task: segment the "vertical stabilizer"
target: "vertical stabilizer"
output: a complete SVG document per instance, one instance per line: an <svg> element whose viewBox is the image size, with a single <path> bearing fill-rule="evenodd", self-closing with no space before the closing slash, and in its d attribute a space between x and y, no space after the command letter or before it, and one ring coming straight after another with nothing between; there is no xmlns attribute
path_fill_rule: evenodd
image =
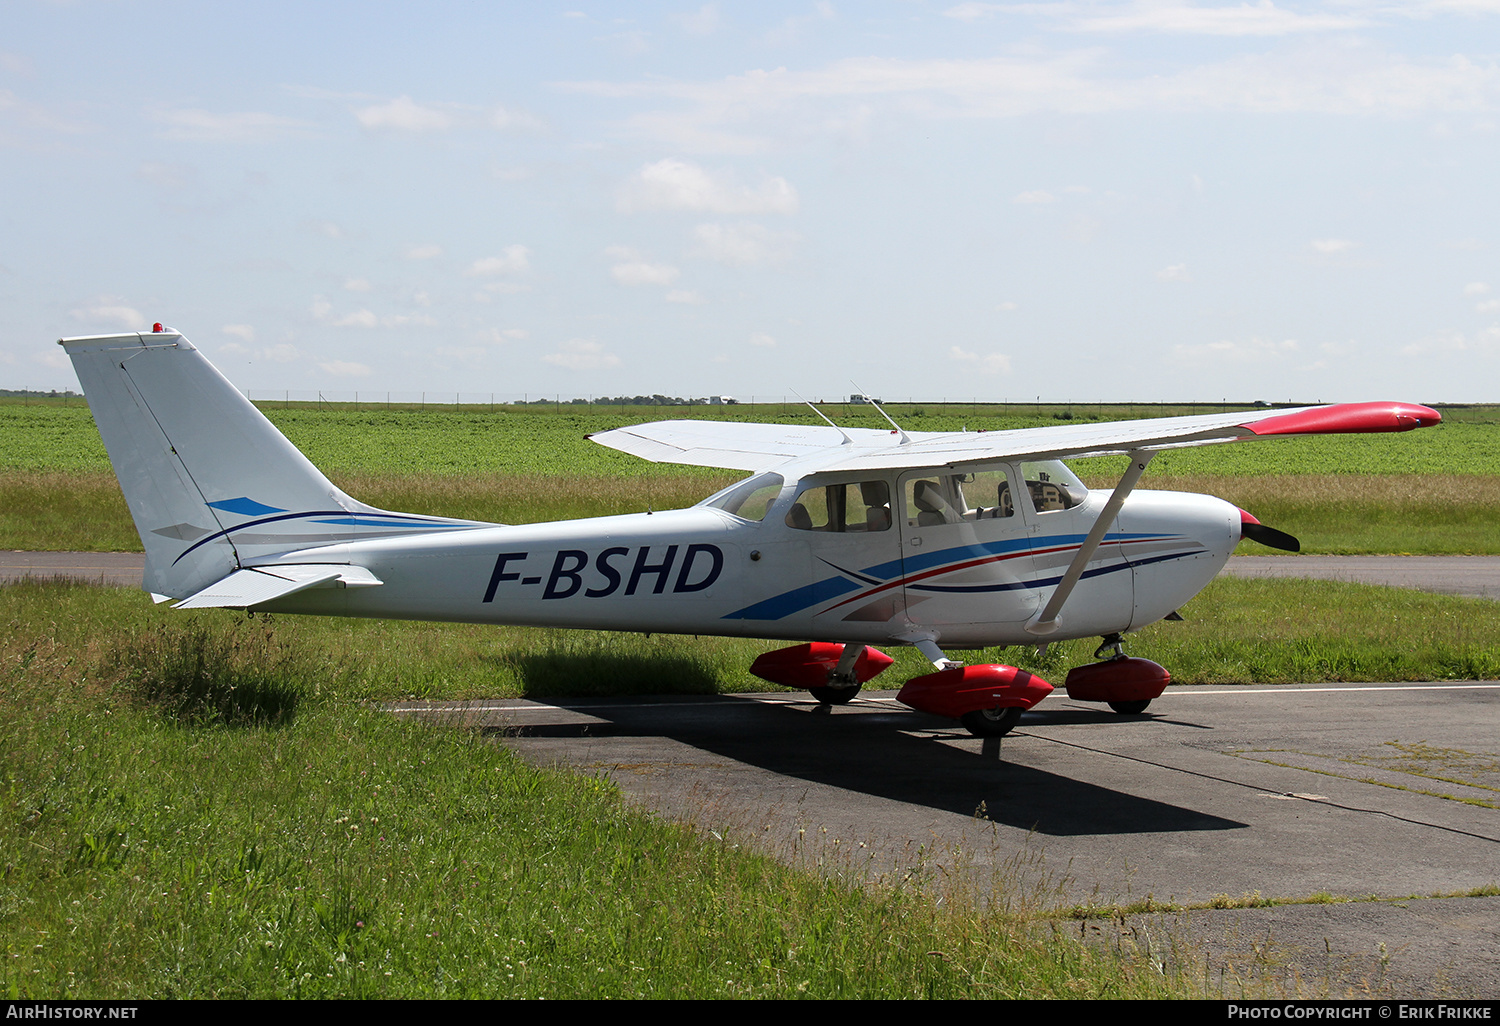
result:
<svg viewBox="0 0 1500 1026"><path fill-rule="evenodd" d="M348 540L468 526L468 522L390 513L359 503L334 486L271 423L180 334L170 331L63 339L116 472L146 552L144 589L179 599L194 594L237 569L291 551Z"/></svg>

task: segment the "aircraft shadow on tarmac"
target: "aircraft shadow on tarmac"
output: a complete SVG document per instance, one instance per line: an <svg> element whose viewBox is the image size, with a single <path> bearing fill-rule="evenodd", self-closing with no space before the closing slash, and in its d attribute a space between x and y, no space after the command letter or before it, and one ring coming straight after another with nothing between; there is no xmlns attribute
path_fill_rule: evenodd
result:
<svg viewBox="0 0 1500 1026"><path fill-rule="evenodd" d="M908 733L917 730L945 732L950 722L905 710L811 707L811 703L768 703L722 696L702 696L691 699L548 699L552 705L606 721L586 723L531 724L488 731L523 738L665 738L778 774L953 814L983 817L998 823L1051 836L1101 835L1239 829L1247 824L1004 760L1003 746L1028 743L1023 736L985 742L983 754ZM969 737L953 724L954 737ZM1092 719L1093 711L1079 710L1078 714ZM1016 729L1024 735L1028 717ZM1120 719L1104 713L1098 719Z"/></svg>

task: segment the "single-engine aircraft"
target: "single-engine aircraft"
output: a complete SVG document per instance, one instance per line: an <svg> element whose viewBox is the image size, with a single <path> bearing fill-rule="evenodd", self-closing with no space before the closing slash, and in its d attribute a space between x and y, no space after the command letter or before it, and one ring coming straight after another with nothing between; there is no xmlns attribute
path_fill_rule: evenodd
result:
<svg viewBox="0 0 1500 1026"><path fill-rule="evenodd" d="M751 672L774 683L808 689L820 703L843 704L894 661L875 645L915 646L936 669L906 682L898 697L913 708L956 719L977 736L1002 736L1053 687L1017 667L956 663L947 652L1101 636L1096 661L1068 673L1068 695L1136 715L1161 694L1170 678L1164 667L1123 653L1121 635L1168 617L1212 581L1242 537L1296 551L1297 541L1225 501L1205 495L1134 490L1154 453L1166 449L1291 435L1401 431L1440 423L1440 413L1421 405L1379 402L985 432L906 432L891 420L889 429L669 420L600 432L593 441L648 460L743 470L752 475L687 509L513 526L386 511L361 503L334 486L183 336L158 324L149 332L64 339L146 550L143 588L179 609L218 607L279 612L799 640L756 659ZM1113 491L1088 490L1061 458L1128 454L1129 464Z"/></svg>

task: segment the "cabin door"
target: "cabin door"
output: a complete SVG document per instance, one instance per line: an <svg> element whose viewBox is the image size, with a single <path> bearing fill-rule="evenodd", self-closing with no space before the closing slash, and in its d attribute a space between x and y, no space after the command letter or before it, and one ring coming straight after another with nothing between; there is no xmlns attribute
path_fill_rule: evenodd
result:
<svg viewBox="0 0 1500 1026"><path fill-rule="evenodd" d="M903 595L905 614L913 626L936 628L1028 621L1038 608L1037 592L1031 585L1032 566L1030 533L1020 506L1013 467L1003 465L966 473L925 470L902 475L898 500L904 582ZM962 638L964 631L949 631L945 636Z"/></svg>

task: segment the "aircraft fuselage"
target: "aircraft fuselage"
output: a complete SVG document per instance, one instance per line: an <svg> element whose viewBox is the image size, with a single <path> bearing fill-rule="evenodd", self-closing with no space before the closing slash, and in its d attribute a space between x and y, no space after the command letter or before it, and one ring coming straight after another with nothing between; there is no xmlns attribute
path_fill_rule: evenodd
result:
<svg viewBox="0 0 1500 1026"><path fill-rule="evenodd" d="M886 530L830 533L788 527L785 511L798 492L791 486L757 523L711 507L359 541L291 552L255 565L349 563L369 568L386 586L305 591L262 607L269 611L615 630L880 643L925 630L955 648L1036 642L1024 627L1071 560L1108 493L1096 491L1075 508L1039 514L1026 507L1010 522L983 520L920 527L898 522ZM1131 496L1088 567L1054 638L1090 636L1137 628L1168 614L1203 588L1222 567L1239 539L1239 509L1209 496L1141 491Z"/></svg>

